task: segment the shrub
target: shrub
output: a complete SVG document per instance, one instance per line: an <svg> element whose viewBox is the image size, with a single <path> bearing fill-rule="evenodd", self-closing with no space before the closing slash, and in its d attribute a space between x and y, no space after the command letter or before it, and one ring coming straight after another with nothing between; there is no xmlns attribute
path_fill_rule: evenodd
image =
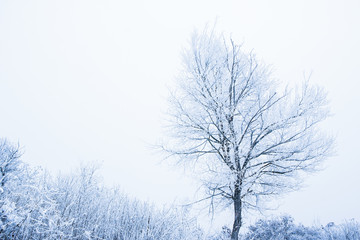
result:
<svg viewBox="0 0 360 240"><path fill-rule="evenodd" d="M316 228L312 228L306 227L302 225L296 225L292 217L288 216L284 216L275 219L267 220L260 220L255 223L255 225L250 226L248 232L243 239L247 240L312 240L321 239L321 233Z"/></svg>

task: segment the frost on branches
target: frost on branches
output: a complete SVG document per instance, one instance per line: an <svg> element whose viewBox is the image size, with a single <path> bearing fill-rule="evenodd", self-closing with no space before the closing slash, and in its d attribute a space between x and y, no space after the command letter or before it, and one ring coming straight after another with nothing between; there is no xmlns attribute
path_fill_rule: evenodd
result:
<svg viewBox="0 0 360 240"><path fill-rule="evenodd" d="M241 47L231 40L227 43L221 36L205 31L199 34L195 33L192 37L190 47L184 51L183 70L178 82L178 87L172 94L170 111L171 133L173 138L165 148L169 153L178 157L180 162L191 163L200 177L212 204L216 202L233 205L235 215L231 239L238 239L239 230L242 224L242 213L244 209L259 207L264 198L296 188L299 179L298 174L302 171L311 171L328 155L333 140L318 130L319 123L328 117L326 94L319 88L304 82L301 88L292 89L286 88L282 89L271 77L267 67L257 61L252 53L247 54L242 51Z"/></svg>

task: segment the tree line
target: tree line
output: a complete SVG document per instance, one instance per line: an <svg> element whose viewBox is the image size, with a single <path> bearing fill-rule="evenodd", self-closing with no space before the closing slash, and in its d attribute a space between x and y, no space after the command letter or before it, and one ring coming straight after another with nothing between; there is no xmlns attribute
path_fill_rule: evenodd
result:
<svg viewBox="0 0 360 240"><path fill-rule="evenodd" d="M74 173L52 176L44 170L26 165L21 159L21 150L19 146L10 143L4 139L0 139L0 169L1 173L0 186L0 239L20 239L24 240L37 239L110 239L114 240L137 239L142 240L201 239L202 233L194 218L190 218L186 209L173 207L165 207L160 209L148 203L129 198L117 188L105 188L97 175L98 166L92 165L81 167Z"/></svg>

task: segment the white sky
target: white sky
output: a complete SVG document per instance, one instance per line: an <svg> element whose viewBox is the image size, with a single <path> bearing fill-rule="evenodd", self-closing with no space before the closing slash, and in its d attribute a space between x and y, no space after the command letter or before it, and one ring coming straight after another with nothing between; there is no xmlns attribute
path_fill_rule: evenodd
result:
<svg viewBox="0 0 360 240"><path fill-rule="evenodd" d="M360 178L358 153L360 130L360 98L358 91L360 78L360 27L360 2L356 0L332 1L321 0L317 1L256 0L220 1L203 0L161 1L54 0L32 1L0 0L0 134L12 141L19 141L25 150L24 159L30 163L44 166L54 171L60 170L65 171L76 167L80 162L103 161L102 173L106 183L118 183L125 192L144 200L149 200L160 204L172 202L176 199L192 198L197 186L188 178L182 177L182 170L169 169L166 164L159 164L160 159L150 151L147 143L154 143L161 138L161 126L162 112L166 111L167 86L171 86L180 67L180 53L195 28L202 29L206 23L212 24L217 18L217 29L229 33L248 49L254 49L260 59L273 66L275 76L285 82L299 82L303 80L303 73L312 73L312 82L320 84L328 90L334 116L325 123L326 128L337 136L337 155L325 163L326 169L306 179L307 187L282 199L283 205L272 214L286 212L305 224L316 222L324 224L330 221L340 222L345 219L360 218Z"/></svg>

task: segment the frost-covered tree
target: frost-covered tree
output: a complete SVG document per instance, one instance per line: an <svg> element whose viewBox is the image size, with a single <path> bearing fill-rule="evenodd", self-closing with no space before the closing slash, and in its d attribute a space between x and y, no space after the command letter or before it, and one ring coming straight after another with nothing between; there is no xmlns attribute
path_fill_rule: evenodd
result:
<svg viewBox="0 0 360 240"><path fill-rule="evenodd" d="M55 189L49 189L49 185L44 172L39 169L32 169L22 162L20 158L16 158L16 166L8 176L6 183L3 187L4 190L1 196L0 202L1 218L1 222L0 239L60 239L65 236L59 231L64 223L61 219L57 207L57 202L51 197ZM11 144L7 143L11 149L16 149Z"/></svg>
<svg viewBox="0 0 360 240"><path fill-rule="evenodd" d="M22 163L20 159L21 153L19 146L12 144L5 139L0 139L0 225L1 223L0 232L0 237L3 237L4 232L16 224L15 223L20 220L16 213L15 204L11 198L14 188L20 184L20 179L23 172Z"/></svg>
<svg viewBox="0 0 360 240"><path fill-rule="evenodd" d="M238 239L238 234L243 222L243 209L260 207L261 200L272 195L276 195L298 187L299 172L312 171L317 164L327 156L331 147L332 139L326 136L317 127L328 115L326 95L320 88L304 83L302 87L293 89L282 87L273 80L266 66L258 62L253 54L245 54L240 46L231 40L227 42L222 37L212 32L205 31L193 34L189 48L183 52L183 71L179 78L178 87L172 94L170 112L171 139L164 149L179 158L179 162L192 163L191 168L195 169L206 189L207 199L211 199L211 205L217 202L234 206L234 219L231 238Z"/></svg>
<svg viewBox="0 0 360 240"><path fill-rule="evenodd" d="M21 155L21 152L19 146L10 143L5 139L0 139L0 192L3 193L6 183L17 177L17 174L21 171L19 171L21 163L20 159Z"/></svg>

